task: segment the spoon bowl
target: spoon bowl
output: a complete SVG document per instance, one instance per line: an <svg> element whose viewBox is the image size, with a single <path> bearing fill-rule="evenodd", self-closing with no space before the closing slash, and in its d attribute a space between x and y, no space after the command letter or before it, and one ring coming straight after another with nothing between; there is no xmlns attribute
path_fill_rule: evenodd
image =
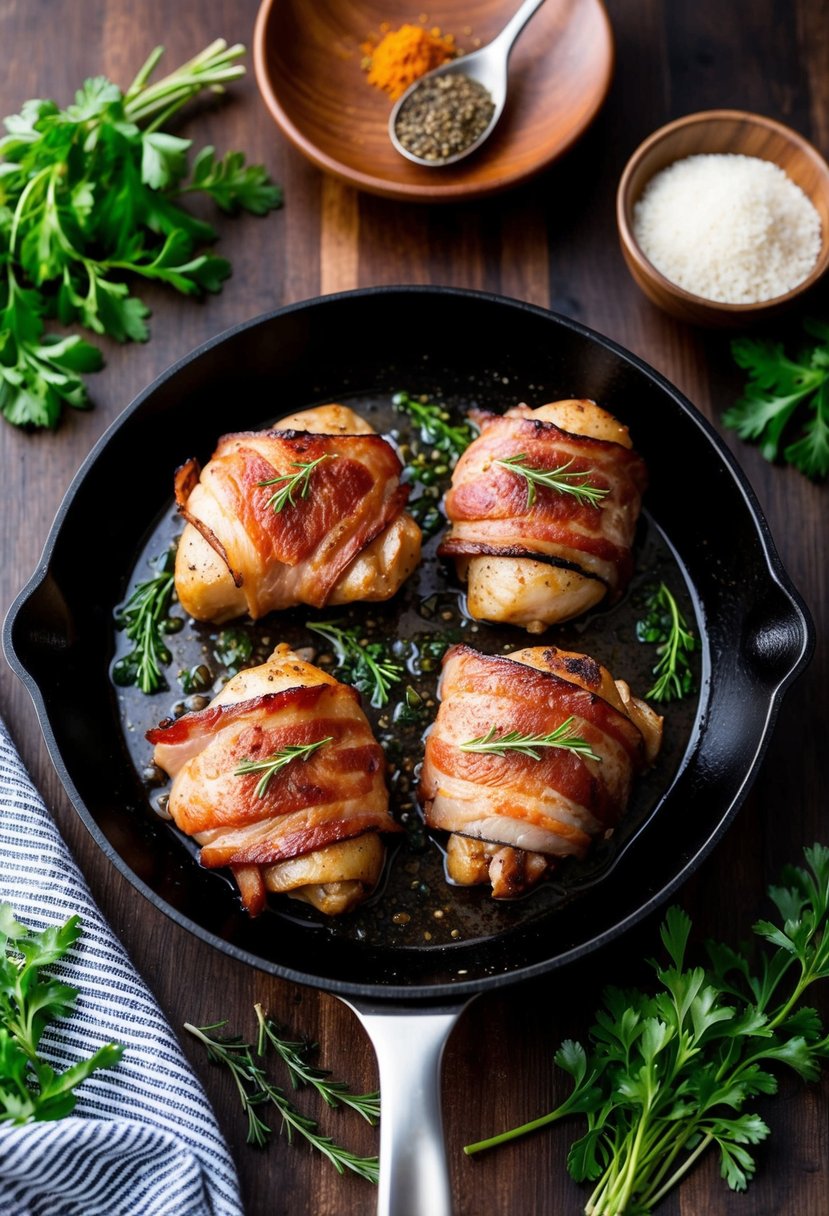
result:
<svg viewBox="0 0 829 1216"><path fill-rule="evenodd" d="M542 5L545 0L525 0L497 36L484 46L477 50L436 68L420 77L398 99L391 112L388 126L390 139L397 152L416 164L432 168L439 168L456 164L476 152L493 132L504 110L507 94L509 58L516 40L531 18ZM451 155L439 158L430 158L419 156L404 145L398 137L397 128L401 111L411 97L428 82L444 76L463 76L476 82L489 92L494 109L486 128L470 143Z"/></svg>

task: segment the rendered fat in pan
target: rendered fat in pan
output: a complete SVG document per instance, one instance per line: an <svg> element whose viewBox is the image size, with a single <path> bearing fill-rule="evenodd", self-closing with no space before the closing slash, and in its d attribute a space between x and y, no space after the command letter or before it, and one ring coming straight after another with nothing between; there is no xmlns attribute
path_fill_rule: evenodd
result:
<svg viewBox="0 0 829 1216"><path fill-rule="evenodd" d="M438 1087L442 1047L463 1006L476 994L553 970L611 941L667 900L713 848L739 808L762 759L783 693L811 657L812 635L806 610L782 568L751 488L712 428L674 388L637 358L572 321L516 301L451 289L392 286L325 297L270 313L216 338L173 367L136 399L99 442L74 480L59 511L37 570L10 610L4 629L5 654L33 697L52 759L77 812L110 861L156 906L216 948L272 974L334 993L356 1009L378 1052L383 1093L380 1211L398 1216L445 1216L452 1210L440 1129ZM327 400L399 390L474 396L480 405L591 396L627 423L650 470L646 508L667 539L687 579L703 647L700 700L680 762L641 828L629 834L605 868L590 883L536 918L454 945L414 948L330 941L324 930L286 919L276 935L240 914L231 894L223 901L162 824L150 822L143 790L125 746L108 672L112 651L111 614L150 526L170 505L170 470L194 453L204 460L214 439L229 428L255 428L278 416ZM124 469L142 468L142 493L122 495ZM96 538L95 561L78 562L92 535ZM421 1094L417 1106L401 1095Z"/></svg>

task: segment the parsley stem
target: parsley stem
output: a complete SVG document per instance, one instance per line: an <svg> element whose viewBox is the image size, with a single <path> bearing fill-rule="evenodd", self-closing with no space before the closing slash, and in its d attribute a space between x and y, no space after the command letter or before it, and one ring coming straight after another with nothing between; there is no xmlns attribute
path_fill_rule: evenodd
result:
<svg viewBox="0 0 829 1216"><path fill-rule="evenodd" d="M244 54L244 48L240 43L229 47L224 39L217 39L210 46L174 71L153 84L147 83L163 52L163 48L156 47L139 72L125 96L124 112L128 120L142 126L153 120L147 130L154 130L190 99L206 88L220 92L224 83L237 79L244 74L244 67L234 62Z"/></svg>
<svg viewBox="0 0 829 1216"><path fill-rule="evenodd" d="M713 1141L713 1137L709 1132L688 1156L682 1164L671 1176L657 1192L645 1194L642 1198L642 1205L646 1210L653 1207L675 1187L694 1165L696 1161L707 1149ZM679 1144L668 1160L673 1160L679 1150ZM684 1137L683 1144L688 1139Z"/></svg>

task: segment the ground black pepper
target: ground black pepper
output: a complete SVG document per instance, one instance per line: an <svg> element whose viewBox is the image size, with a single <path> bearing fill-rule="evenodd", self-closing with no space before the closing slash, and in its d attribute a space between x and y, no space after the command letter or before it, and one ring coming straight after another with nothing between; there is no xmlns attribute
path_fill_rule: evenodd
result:
<svg viewBox="0 0 829 1216"><path fill-rule="evenodd" d="M458 154L471 146L489 126L495 107L491 94L483 85L462 73L452 73L425 80L413 90L401 107L395 122L395 133L401 145L414 155L426 160L441 161Z"/></svg>

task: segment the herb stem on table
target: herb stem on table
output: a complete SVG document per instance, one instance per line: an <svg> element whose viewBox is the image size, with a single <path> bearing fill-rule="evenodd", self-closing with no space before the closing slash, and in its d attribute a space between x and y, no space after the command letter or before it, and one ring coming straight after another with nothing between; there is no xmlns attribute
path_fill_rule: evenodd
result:
<svg viewBox="0 0 829 1216"><path fill-rule="evenodd" d="M213 226L181 207L175 199L186 192L207 195L225 212L244 210L260 215L281 205L281 193L261 165L246 165L243 153L231 152L219 160L207 145L188 163L191 141L159 130L190 100L205 90L216 92L245 73L238 60L245 48L218 40L180 68L153 84L149 80L164 50L157 46L125 93L102 75L86 80L68 107L46 100L27 100L19 114L5 118L6 134L0 141L0 175L3 185L0 213L0 260L6 267L0 278L0 411L13 425L56 427L64 405L85 409L89 401L83 375L103 366L100 350L76 335L59 336L45 332L46 319L56 318L63 325L75 324L121 342L148 340L147 306L129 290L125 275L161 282L184 294L196 296L219 291L231 268L225 259L200 250L217 239Z"/></svg>
<svg viewBox="0 0 829 1216"><path fill-rule="evenodd" d="M267 1046L271 1046L286 1065L294 1088L312 1086L330 1107L346 1106L358 1113L372 1125L376 1125L380 1117L380 1096L378 1091L362 1094L353 1094L345 1082L330 1079L330 1072L311 1065L306 1057L318 1046L283 1038L277 1026L266 1014L260 1003L254 1006L259 1026L257 1052L260 1057L265 1054Z"/></svg>
<svg viewBox="0 0 829 1216"><path fill-rule="evenodd" d="M653 962L658 991L607 989L586 1050L579 1042L564 1041L554 1062L572 1078L573 1088L563 1103L550 1113L511 1130L467 1146L468 1155L489 1149L575 1113L586 1116L587 1131L571 1145L567 1167L574 1179L596 1184L584 1210L596 1216L649 1213L689 1172L712 1145L719 1149L721 1174L733 1190L745 1190L757 1167L750 1149L770 1135L765 1120L743 1108L752 1097L776 1093L777 1079L768 1066L787 1065L806 1081L817 1080L829 1043L817 1011L800 1003L812 984L829 976L829 848L818 844L805 850L806 867L785 867L780 885L768 889L781 923L761 919L753 926L761 954L709 941L707 966L691 966L686 961L691 922L679 908L670 908L660 931L668 965Z"/></svg>
<svg viewBox="0 0 829 1216"><path fill-rule="evenodd" d="M253 1045L238 1037L221 1036L213 1033L224 1028L226 1021L199 1027L185 1022L185 1028L205 1046L210 1060L229 1069L235 1081L248 1122L247 1142L260 1147L266 1146L272 1130L258 1112L264 1104L274 1105L280 1116L282 1129L291 1144L295 1133L304 1138L311 1147L323 1154L341 1175L347 1169L376 1184L379 1177L379 1161L377 1157L362 1157L341 1146L329 1136L322 1134L316 1120L300 1112L280 1087L271 1083L262 1066L255 1061ZM376 1122L375 1109L379 1115L378 1095L352 1095L343 1083L327 1081L328 1074L310 1066L305 1058L306 1049L301 1044L281 1039L276 1027L257 1004L256 1009L258 1024L257 1056L261 1059L271 1045L288 1066L293 1088L310 1084L330 1106L349 1105L370 1122Z"/></svg>

